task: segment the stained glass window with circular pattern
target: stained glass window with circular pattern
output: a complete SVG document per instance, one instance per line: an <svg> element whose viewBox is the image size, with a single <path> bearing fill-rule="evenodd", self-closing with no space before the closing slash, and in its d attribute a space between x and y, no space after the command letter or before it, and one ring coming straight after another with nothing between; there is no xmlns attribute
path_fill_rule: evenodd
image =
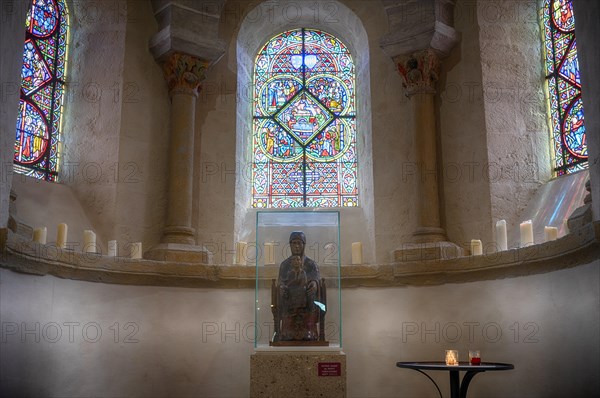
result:
<svg viewBox="0 0 600 398"><path fill-rule="evenodd" d="M25 44L22 57L20 101L16 126L16 136L14 158L14 170L19 173L47 181L56 181L58 176L60 145L60 126L64 89L68 26L66 6L64 0L33 0L27 15Z"/></svg>
<svg viewBox="0 0 600 398"><path fill-rule="evenodd" d="M346 46L337 38L323 31L303 28L283 32L267 42L257 55L254 73L252 206L258 208L338 207L358 206L356 142L355 69L352 57Z"/></svg>
<svg viewBox="0 0 600 398"><path fill-rule="evenodd" d="M550 108L550 114L553 143L553 152L555 163L555 171L559 176L587 168L588 152L584 119L584 109L581 96L581 84L575 33L575 22L571 0L544 0L543 17L545 64L547 79Z"/></svg>

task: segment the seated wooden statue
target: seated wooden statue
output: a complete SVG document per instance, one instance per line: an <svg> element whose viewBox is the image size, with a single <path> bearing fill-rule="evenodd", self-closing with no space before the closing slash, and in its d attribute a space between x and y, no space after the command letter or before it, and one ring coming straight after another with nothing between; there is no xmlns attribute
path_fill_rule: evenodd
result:
<svg viewBox="0 0 600 398"><path fill-rule="evenodd" d="M306 239L303 232L293 232L290 236L290 246L292 255L281 263L277 281L272 280L272 310L275 325L273 338L270 345L329 345L325 340L324 329L324 319L326 311L326 290L324 280L320 278L318 266L313 260L303 255Z"/></svg>

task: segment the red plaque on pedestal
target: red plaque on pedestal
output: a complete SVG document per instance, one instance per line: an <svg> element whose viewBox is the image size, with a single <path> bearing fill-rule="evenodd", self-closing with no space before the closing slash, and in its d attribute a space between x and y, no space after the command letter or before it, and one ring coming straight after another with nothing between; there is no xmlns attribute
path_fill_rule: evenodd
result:
<svg viewBox="0 0 600 398"><path fill-rule="evenodd" d="M318 375L321 376L341 376L341 363L339 362L319 362L318 365Z"/></svg>

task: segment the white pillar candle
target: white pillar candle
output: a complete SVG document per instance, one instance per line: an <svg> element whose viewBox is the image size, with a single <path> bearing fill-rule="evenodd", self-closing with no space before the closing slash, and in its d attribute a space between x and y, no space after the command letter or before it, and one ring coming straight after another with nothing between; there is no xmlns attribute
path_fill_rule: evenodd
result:
<svg viewBox="0 0 600 398"><path fill-rule="evenodd" d="M112 240L108 241L108 251L107 255L112 257L116 257L118 254L118 250L117 241L115 240Z"/></svg>
<svg viewBox="0 0 600 398"><path fill-rule="evenodd" d="M507 244L507 232L506 221L504 220L499 220L496 224L496 236L497 250L499 251L503 251L508 249Z"/></svg>
<svg viewBox="0 0 600 398"><path fill-rule="evenodd" d="M363 263L362 252L362 242L356 242L352 243L352 264L355 265L361 264Z"/></svg>
<svg viewBox="0 0 600 398"><path fill-rule="evenodd" d="M96 247L96 234L91 230L84 230L83 235L83 252L90 253L95 253L97 252Z"/></svg>
<svg viewBox="0 0 600 398"><path fill-rule="evenodd" d="M556 240L558 237L558 228L549 226L545 226L544 230L545 236L545 240L546 242Z"/></svg>
<svg viewBox="0 0 600 398"><path fill-rule="evenodd" d="M130 258L134 259L142 259L142 243L140 242L135 242L131 244Z"/></svg>
<svg viewBox="0 0 600 398"><path fill-rule="evenodd" d="M246 253L247 243L242 241L236 243L235 255L234 262L235 265L246 265Z"/></svg>
<svg viewBox="0 0 600 398"><path fill-rule="evenodd" d="M482 255L483 253L482 248L482 244L481 240L478 240L475 239L471 240L471 254L474 255Z"/></svg>
<svg viewBox="0 0 600 398"><path fill-rule="evenodd" d="M273 265L275 264L274 253L274 243L272 242L266 242L264 245L264 264L267 265Z"/></svg>
<svg viewBox="0 0 600 398"><path fill-rule="evenodd" d="M47 236L47 228L45 227L39 227L34 229L33 234L33 241L37 243L44 244L46 244Z"/></svg>
<svg viewBox="0 0 600 398"><path fill-rule="evenodd" d="M65 223L59 223L58 226L56 244L57 247L62 249L66 247L67 238L68 232L68 225Z"/></svg>
<svg viewBox="0 0 600 398"><path fill-rule="evenodd" d="M520 225L520 231L521 247L524 247L529 246L534 244L533 231L533 227L531 219L523 222Z"/></svg>

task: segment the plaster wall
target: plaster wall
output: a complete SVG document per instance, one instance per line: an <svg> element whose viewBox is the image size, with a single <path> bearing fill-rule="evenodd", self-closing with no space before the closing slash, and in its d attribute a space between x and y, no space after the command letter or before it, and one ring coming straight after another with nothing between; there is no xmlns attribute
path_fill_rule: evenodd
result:
<svg viewBox="0 0 600 398"><path fill-rule="evenodd" d="M122 117L118 129L118 163L112 167L116 193L115 216L111 238L123 242L144 242L144 247L149 248L159 243L166 217L168 165L170 107L171 105L166 82L161 67L151 54L148 45L149 38L157 29L150 2L135 0L126 1L127 12L120 17L127 23L121 85L115 93Z"/></svg>
<svg viewBox="0 0 600 398"><path fill-rule="evenodd" d="M77 242L81 237L80 231L91 228L97 232L98 243L102 246L105 241L116 238L113 229L115 220L118 156L121 113L120 108L120 88L123 77L123 60L126 18L126 2L104 2L96 3L68 1L70 33L65 96L63 106L62 156L60 166L60 184L52 184L19 175L14 176L17 196L17 211L26 223L32 226L43 225L48 226L50 242L56 223L65 222L72 227L69 238Z"/></svg>
<svg viewBox="0 0 600 398"><path fill-rule="evenodd" d="M69 48L63 122L63 145L61 183L70 188L100 238L115 239L112 232L116 214L116 181L114 177L118 164L119 139L121 116L119 93L123 77L123 60L125 48L126 12L125 1L93 3L86 2L69 2L70 44ZM40 214L40 222L51 224L52 214L48 209L28 209ZM64 220L68 225L71 220Z"/></svg>
<svg viewBox="0 0 600 398"><path fill-rule="evenodd" d="M538 188L552 177L552 165L550 157L550 128L547 122L547 104L544 94L545 77L543 71L541 34L537 0L519 1L500 0L493 3L478 1L478 16L481 57L483 97L485 111L488 160L489 164L487 178L490 186L492 218L491 227L500 219L505 219L510 229L518 228L524 210Z"/></svg>
<svg viewBox="0 0 600 398"><path fill-rule="evenodd" d="M600 4L592 0L580 0L573 3L576 19L576 34L578 45L578 56L581 69L582 95L586 110L585 119L589 150L590 177L592 194L592 205L594 220L600 219L600 134L600 116L597 111L600 107L600 82L596 77L598 73L598 65L600 65L600 48L592 43L597 43L597 39L600 35L600 27L597 22L600 18Z"/></svg>
<svg viewBox="0 0 600 398"><path fill-rule="evenodd" d="M449 240L468 248L471 239L479 239L487 243L491 238L491 212L490 185L487 179L486 166L488 162L485 108L482 90L483 80L481 66L481 55L477 14L477 6L473 2L458 0L455 9L455 30L461 34L461 40L442 62L442 72L439 84L439 120L441 160L440 170L441 188L445 206L442 210L446 230Z"/></svg>
<svg viewBox="0 0 600 398"><path fill-rule="evenodd" d="M67 246L80 252L83 247L83 230L93 229L93 224L82 207L75 193L65 184L50 183L34 179L18 174L13 174L12 183L13 190L17 194L16 207L17 213L15 219L33 228L46 226L47 230L47 244L56 243L58 223L64 223L68 224ZM101 234L97 239L97 247L105 254L107 242Z"/></svg>
<svg viewBox="0 0 600 398"><path fill-rule="evenodd" d="M446 226L450 240L464 245L474 238L480 239L491 249L495 241L495 222L505 218L509 230L514 230L522 220L528 204L540 186L551 179L549 128L546 122L546 100L544 96L540 27L537 12L537 1L501 1L491 2L458 1L455 10L455 27L461 34L461 42L444 61L446 74L442 76L440 95L440 108L442 155L442 179Z"/></svg>
<svg viewBox="0 0 600 398"><path fill-rule="evenodd" d="M7 396L192 396L236 397L249 396L249 358L253 350L253 290L192 289L111 285L19 274L2 269L0 273L1 364L0 393ZM515 371L491 372L476 376L469 387L469 397L540 397L595 396L600 389L597 375L600 370L599 281L600 262L545 274L501 280L427 287L359 288L342 290L343 350L347 355L348 397L410 397L435 395L435 387L417 372L395 368L395 361L442 360L446 348L458 349L463 360L468 349L481 349L483 360L514 363ZM443 391L449 391L447 374L430 372Z"/></svg>
<svg viewBox="0 0 600 398"><path fill-rule="evenodd" d="M64 151L60 184L49 184L16 174L17 211L21 219L30 226L48 225L50 242L56 223L65 222L71 227L69 237L75 242L80 241L83 228L96 230L99 247L105 252L107 240L117 239L121 250L126 251L130 241L143 241L146 249L159 241L165 217L169 112L170 102L160 66L155 62L148 49L148 39L157 28L150 3L137 0L93 3L81 2L69 3L71 31L67 88L64 109Z"/></svg>
<svg viewBox="0 0 600 398"><path fill-rule="evenodd" d="M412 106L402 86L402 78L391 58L385 54L379 46L380 39L389 32L383 7L379 9L373 8L373 3L356 1L349 4L361 19L368 34L370 50L372 130L372 155L373 191L376 251L375 257L378 264L392 261L391 252L411 240L412 233L417 227L416 205L420 199L417 195L417 175L415 169L415 144L412 132L414 124ZM360 224L354 228L361 228Z"/></svg>
<svg viewBox="0 0 600 398"><path fill-rule="evenodd" d="M0 5L0 17L2 21L0 25L0 52L2 56L0 60L0 228L6 227L9 215L9 195L12 183L12 167L14 152L14 142L16 121L18 109L22 52L25 34L22 21L24 21L27 9L20 1L1 0Z"/></svg>
<svg viewBox="0 0 600 398"><path fill-rule="evenodd" d="M234 238L235 233L234 218L236 201L235 186L238 179L251 179L251 169L245 159L236 159L236 119L237 105L243 96L251 95L248 87L237 89L235 39L236 32L250 2L226 2L221 14L219 35L227 44L225 54L208 69L197 100L196 119L195 153L200 155L194 157L194 192L192 226L197 230L197 244L205 247L213 253L213 261L220 264L233 262Z"/></svg>

